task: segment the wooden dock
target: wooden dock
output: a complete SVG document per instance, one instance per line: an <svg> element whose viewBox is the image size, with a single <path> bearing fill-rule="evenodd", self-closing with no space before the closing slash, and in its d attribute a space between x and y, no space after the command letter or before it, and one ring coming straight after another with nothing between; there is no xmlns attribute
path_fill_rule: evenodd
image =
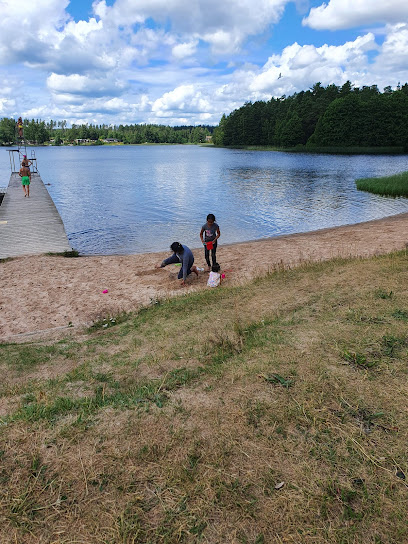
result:
<svg viewBox="0 0 408 544"><path fill-rule="evenodd" d="M60 216L39 174L32 173L29 198L25 197L21 184L21 179L18 173L12 173L7 191L0 206L0 259L19 256L68 251L72 249L70 245Z"/></svg>

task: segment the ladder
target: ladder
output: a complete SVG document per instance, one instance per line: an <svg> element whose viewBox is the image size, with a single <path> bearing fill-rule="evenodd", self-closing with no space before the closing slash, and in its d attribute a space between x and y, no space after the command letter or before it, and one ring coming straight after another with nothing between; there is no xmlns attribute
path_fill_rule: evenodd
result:
<svg viewBox="0 0 408 544"><path fill-rule="evenodd" d="M33 149L30 150L30 157L28 157L27 152L27 148L26 141L24 135L24 125L22 132L22 137L20 137L18 128L16 123L15 134L15 143L18 149L9 149L10 164L12 173L18 173L20 170L21 162L25 156L30 162L30 166L32 173L39 173L37 165L37 159L35 156L35 150Z"/></svg>

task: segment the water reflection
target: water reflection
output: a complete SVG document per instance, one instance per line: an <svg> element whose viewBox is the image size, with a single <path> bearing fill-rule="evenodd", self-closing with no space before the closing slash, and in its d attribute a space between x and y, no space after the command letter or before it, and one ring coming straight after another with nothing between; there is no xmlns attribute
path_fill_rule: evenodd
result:
<svg viewBox="0 0 408 544"><path fill-rule="evenodd" d="M227 243L306 231L369 220L408 211L408 199L382 197L356 191L355 178L387 175L408 170L408 156L330 156L202 148L193 146L122 146L117 147L82 147L40 148L36 150L41 175L60 213L72 245L84 254L121 254L165 250L173 240L180 240L193 247L201 247L198 234L207 214L214 213L221 227L223 243ZM0 157L0 175L9 179L8 155L4 152Z"/></svg>
<svg viewBox="0 0 408 544"><path fill-rule="evenodd" d="M286 168L282 169L282 162L271 167L232 167L225 172L223 177L226 183L232 187L234 192L245 205L247 223L255 222L262 226L262 237L311 230L350 223L354 223L381 217L407 209L407 199L391 199L359 192L355 189L355 178L373 175L373 172L389 173L388 157L374 158L367 162L366 157L333 157L324 156L288 155L283 162ZM403 157L401 163L397 165L403 170L406 166L406 157ZM293 158L292 163L288 162L288 156Z"/></svg>

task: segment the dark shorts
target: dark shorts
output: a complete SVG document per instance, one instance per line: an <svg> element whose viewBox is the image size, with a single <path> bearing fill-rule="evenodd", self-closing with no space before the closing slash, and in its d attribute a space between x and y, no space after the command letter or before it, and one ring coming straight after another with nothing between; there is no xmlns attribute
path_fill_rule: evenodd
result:
<svg viewBox="0 0 408 544"><path fill-rule="evenodd" d="M205 255L205 259L208 265L210 266L210 252L213 264L217 263L216 262L216 255L217 245L217 241L214 241L213 243L213 247L211 250L207 249L207 247L205 244L204 249Z"/></svg>
<svg viewBox="0 0 408 544"><path fill-rule="evenodd" d="M191 274L191 267L193 266L194 262L194 257L191 257L189 260L187 270L187 276ZM178 279L182 279L183 277L183 269L181 268L178 274Z"/></svg>

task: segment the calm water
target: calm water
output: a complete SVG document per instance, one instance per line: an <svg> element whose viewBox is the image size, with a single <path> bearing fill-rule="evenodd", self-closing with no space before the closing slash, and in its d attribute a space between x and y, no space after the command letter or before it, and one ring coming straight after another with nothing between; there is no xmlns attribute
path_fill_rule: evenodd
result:
<svg viewBox="0 0 408 544"><path fill-rule="evenodd" d="M36 148L36 154L40 173L60 213L72 246L84 254L126 254L166 250L172 241L178 240L192 247L200 247L199 232L208 212L214 213L221 228L223 243L237 242L360 222L408 211L408 199L380 197L357 191L354 182L355 178L387 175L408 170L408 156L336 156L216 149L192 146L119 146L115 147L86 147ZM8 154L3 147L0 151L0 186L7 185L10 174Z"/></svg>

